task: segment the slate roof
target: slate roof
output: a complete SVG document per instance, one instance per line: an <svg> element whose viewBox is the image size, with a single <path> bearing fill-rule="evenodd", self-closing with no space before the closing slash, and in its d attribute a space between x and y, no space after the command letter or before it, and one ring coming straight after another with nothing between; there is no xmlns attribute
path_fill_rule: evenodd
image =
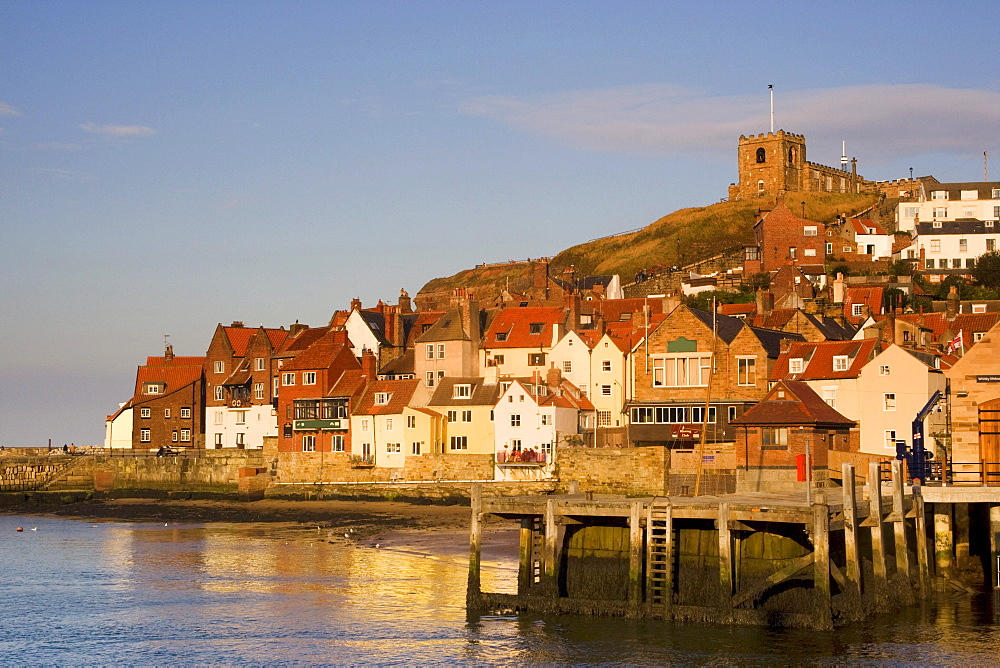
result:
<svg viewBox="0 0 1000 668"><path fill-rule="evenodd" d="M875 339L861 339L863 340L815 342L792 342L786 351L779 354L768 380L776 381L785 378L793 380L812 380L857 378L861 368L871 360L878 352L876 347L879 342ZM833 371L833 359L838 356L848 356L848 365L846 371ZM803 372L794 374L789 373L789 359L803 358Z"/></svg>
<svg viewBox="0 0 1000 668"><path fill-rule="evenodd" d="M743 415L730 423L740 425L773 425L777 426L822 425L850 427L857 423L845 417L824 402L820 396L805 382L790 380L779 380L769 391L762 401L749 408Z"/></svg>
<svg viewBox="0 0 1000 668"><path fill-rule="evenodd" d="M470 340L469 333L463 329L460 311L456 308L442 313L433 323L429 329L415 338L416 343L435 341ZM481 317L481 312L472 317Z"/></svg>
<svg viewBox="0 0 1000 668"><path fill-rule="evenodd" d="M404 315L404 325L406 346L411 348L414 344L424 332L424 326L431 327L437 320L443 316L445 312L440 310L433 311L423 311Z"/></svg>
<svg viewBox="0 0 1000 668"><path fill-rule="evenodd" d="M414 350L412 348L405 351L403 355L385 364L379 371L379 375L389 375L414 374L415 358Z"/></svg>
<svg viewBox="0 0 1000 668"><path fill-rule="evenodd" d="M385 318L384 313L370 310L359 310L358 314L372 332L380 345L388 345L388 341L385 334Z"/></svg>
<svg viewBox="0 0 1000 668"><path fill-rule="evenodd" d="M915 226L917 236L965 235L988 234L997 234L1000 230L995 221L988 221L993 224L988 226L987 221L973 219L959 219L950 221L926 222L918 222Z"/></svg>
<svg viewBox="0 0 1000 668"><path fill-rule="evenodd" d="M713 313L699 309L689 308L690 312L707 326L711 330L714 322L718 336L728 344L737 336L744 326L744 322L740 319L734 317L718 314L713 317Z"/></svg>
<svg viewBox="0 0 1000 668"><path fill-rule="evenodd" d="M933 183L923 186L927 198L926 201L931 201L930 194L933 191L948 191L949 195L949 199L942 202L961 202L961 190L976 190L978 194L978 199L994 199L992 196L992 190L1000 187L1000 182L996 181L991 182L983 181L978 182Z"/></svg>
<svg viewBox="0 0 1000 668"><path fill-rule="evenodd" d="M364 415L387 415L400 414L410 401L419 383L415 378L405 380L374 380L369 382L355 409L353 414ZM374 399L376 393L387 393L391 395L387 404L375 406Z"/></svg>
<svg viewBox="0 0 1000 668"><path fill-rule="evenodd" d="M806 341L805 337L799 334L750 326L750 330L760 342L767 354L768 358L775 359L780 355L782 345L782 341Z"/></svg>
<svg viewBox="0 0 1000 668"><path fill-rule="evenodd" d="M486 384L483 377L445 377L440 380L428 404L430 406L476 406L495 405L502 393L499 383ZM472 386L469 398L454 397L454 385L468 384Z"/></svg>

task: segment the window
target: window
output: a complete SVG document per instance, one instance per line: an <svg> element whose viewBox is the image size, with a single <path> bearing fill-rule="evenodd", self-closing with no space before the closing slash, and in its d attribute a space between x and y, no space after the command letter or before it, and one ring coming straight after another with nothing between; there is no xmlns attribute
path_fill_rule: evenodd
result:
<svg viewBox="0 0 1000 668"><path fill-rule="evenodd" d="M728 421L731 422L737 418L737 406L728 406Z"/></svg>
<svg viewBox="0 0 1000 668"><path fill-rule="evenodd" d="M948 211L946 207L933 207L933 214L934 218L946 218L948 215ZM940 221L936 221L934 227L941 228Z"/></svg>
<svg viewBox="0 0 1000 668"><path fill-rule="evenodd" d="M315 443L316 439L315 435L303 435L301 440L302 450L304 452L315 452L316 450Z"/></svg>
<svg viewBox="0 0 1000 668"><path fill-rule="evenodd" d="M710 369L710 354L697 354L657 358L653 358L653 367L652 386L657 387L679 387L706 386Z"/></svg>
<svg viewBox="0 0 1000 668"><path fill-rule="evenodd" d="M471 384L456 384L453 388L453 398L469 398L471 395Z"/></svg>
<svg viewBox="0 0 1000 668"><path fill-rule="evenodd" d="M344 452L344 436L339 434L331 435L331 452Z"/></svg>
<svg viewBox="0 0 1000 668"><path fill-rule="evenodd" d="M602 366L601 368L602 372L612 372L612 364L611 360L602 360Z"/></svg>
<svg viewBox="0 0 1000 668"><path fill-rule="evenodd" d="M756 385L756 357L743 357L737 359L738 365L738 385L751 386Z"/></svg>
<svg viewBox="0 0 1000 668"><path fill-rule="evenodd" d="M611 426L611 410L597 410L597 427L607 427Z"/></svg>
<svg viewBox="0 0 1000 668"><path fill-rule="evenodd" d="M948 191L937 190L939 191L931 191L931 200L948 200Z"/></svg>
<svg viewBox="0 0 1000 668"><path fill-rule="evenodd" d="M973 343L979 342L984 336L986 332L974 332L973 335Z"/></svg>
<svg viewBox="0 0 1000 668"><path fill-rule="evenodd" d="M905 207L903 211L904 211L903 216L906 218L916 218L919 214L919 207Z"/></svg>
<svg viewBox="0 0 1000 668"><path fill-rule="evenodd" d="M978 200L978 190L961 190L960 195L960 200Z"/></svg>
<svg viewBox="0 0 1000 668"><path fill-rule="evenodd" d="M890 374L890 366L888 365L880 365L879 370L879 375L882 376L889 376Z"/></svg>
<svg viewBox="0 0 1000 668"><path fill-rule="evenodd" d="M214 424L219 425L223 424L223 411L215 411L214 416Z"/></svg>
<svg viewBox="0 0 1000 668"><path fill-rule="evenodd" d="M462 410L462 422L468 423L472 422L472 410Z"/></svg>
<svg viewBox="0 0 1000 668"><path fill-rule="evenodd" d="M518 414L512 414L510 418L510 423L512 427L517 427L521 426L521 416Z"/></svg>
<svg viewBox="0 0 1000 668"><path fill-rule="evenodd" d="M788 428L783 427L779 428L768 428L766 427L761 429L762 440L761 442L763 447L771 447L768 449L787 449L788 441Z"/></svg>
<svg viewBox="0 0 1000 668"><path fill-rule="evenodd" d="M633 407L631 413L631 422L635 424L653 423L653 407Z"/></svg>
<svg viewBox="0 0 1000 668"><path fill-rule="evenodd" d="M140 429L140 442L150 442L150 429Z"/></svg>
<svg viewBox="0 0 1000 668"><path fill-rule="evenodd" d="M601 386L601 396L612 396L612 385L606 384Z"/></svg>
<svg viewBox="0 0 1000 668"><path fill-rule="evenodd" d="M822 397L823 401L833 408L836 408L837 390L837 386L822 387Z"/></svg>
<svg viewBox="0 0 1000 668"><path fill-rule="evenodd" d="M450 450L467 450L467 436L451 436L449 444Z"/></svg>
<svg viewBox="0 0 1000 668"><path fill-rule="evenodd" d="M447 422L452 423L457 422L457 410L448 410L447 413Z"/></svg>
<svg viewBox="0 0 1000 668"><path fill-rule="evenodd" d="M896 442L896 430L884 430L884 443L886 448L890 449L895 450Z"/></svg>
<svg viewBox="0 0 1000 668"><path fill-rule="evenodd" d="M240 425L246 424L246 417L247 411L235 411L235 424Z"/></svg>
<svg viewBox="0 0 1000 668"><path fill-rule="evenodd" d="M386 443L386 452L391 454L392 453L401 453L401 443Z"/></svg>
<svg viewBox="0 0 1000 668"><path fill-rule="evenodd" d="M407 422L406 427L411 429L416 427L416 416L412 415L407 415Z"/></svg>
<svg viewBox="0 0 1000 668"><path fill-rule="evenodd" d="M214 373L224 373L225 369L225 365L224 361L219 360L214 362Z"/></svg>
<svg viewBox="0 0 1000 668"><path fill-rule="evenodd" d="M826 254L832 254L833 252L833 243L828 241L825 245L825 250Z"/></svg>
<svg viewBox="0 0 1000 668"><path fill-rule="evenodd" d="M412 442L411 445L411 454L416 455L421 455L421 446L420 442Z"/></svg>
<svg viewBox="0 0 1000 668"><path fill-rule="evenodd" d="M303 372L302 377L303 385L316 385L316 372Z"/></svg>
<svg viewBox="0 0 1000 668"><path fill-rule="evenodd" d="M980 304L972 304L971 309L971 313L987 313L987 304L982 303Z"/></svg>
<svg viewBox="0 0 1000 668"><path fill-rule="evenodd" d="M180 429L180 438L181 442L188 442L191 440L190 435L191 433L189 429ZM239 433L237 441L240 442L240 435Z"/></svg>
<svg viewBox="0 0 1000 668"><path fill-rule="evenodd" d="M431 360L434 359L434 351L435 347L434 344L425 344L425 359Z"/></svg>
<svg viewBox="0 0 1000 668"><path fill-rule="evenodd" d="M802 254L806 257L815 257L816 255L816 250L814 249L809 248L805 248Z"/></svg>
<svg viewBox="0 0 1000 668"><path fill-rule="evenodd" d="M528 366L545 366L545 353L532 353L528 355Z"/></svg>
<svg viewBox="0 0 1000 668"><path fill-rule="evenodd" d="M842 247L842 252L846 253L850 253L854 251L854 247L852 246L846 246L846 245Z"/></svg>
<svg viewBox="0 0 1000 668"><path fill-rule="evenodd" d="M766 162L766 150L762 147L757 149L755 155L756 163L762 164ZM758 182L762 185L763 181Z"/></svg>
<svg viewBox="0 0 1000 668"><path fill-rule="evenodd" d="M264 383L256 383L254 386L254 396L256 400L264 400Z"/></svg>
<svg viewBox="0 0 1000 668"><path fill-rule="evenodd" d="M844 355L836 355L833 359L833 371L838 372L848 371L848 356Z"/></svg>
<svg viewBox="0 0 1000 668"><path fill-rule="evenodd" d="M374 401L375 405L386 405L390 402L391 393L383 392L376 392L374 395Z"/></svg>
<svg viewBox="0 0 1000 668"><path fill-rule="evenodd" d="M495 334L495 338L497 342L505 342L507 339L508 333L506 332L498 332Z"/></svg>
<svg viewBox="0 0 1000 668"><path fill-rule="evenodd" d="M932 259L927 259L926 262L926 267L927 269L931 269L935 268L935 261Z"/></svg>
<svg viewBox="0 0 1000 668"><path fill-rule="evenodd" d="M544 323L529 323L529 334L541 334L543 331Z"/></svg>
<svg viewBox="0 0 1000 668"><path fill-rule="evenodd" d="M803 231L803 235L807 237L814 236L818 235L818 226L804 226Z"/></svg>
<svg viewBox="0 0 1000 668"><path fill-rule="evenodd" d="M895 393L884 393L884 411L896 411L896 397Z"/></svg>
<svg viewBox="0 0 1000 668"><path fill-rule="evenodd" d="M440 342L437 346L437 359L445 359L445 344Z"/></svg>
<svg viewBox="0 0 1000 668"><path fill-rule="evenodd" d="M562 362L562 370L564 373L568 373L572 372L572 361L568 360Z"/></svg>
<svg viewBox="0 0 1000 668"><path fill-rule="evenodd" d="M266 369L265 362L265 358L261 357L256 357L254 360L254 367L256 371L263 371Z"/></svg>
<svg viewBox="0 0 1000 668"><path fill-rule="evenodd" d="M802 373L803 369L803 358L793 358L789 360L789 373Z"/></svg>
<svg viewBox="0 0 1000 668"><path fill-rule="evenodd" d="M959 239L959 251L962 252L968 252L968 240L966 239Z"/></svg>
<svg viewBox="0 0 1000 668"><path fill-rule="evenodd" d="M696 423L702 423L707 421L703 419L704 414L704 406L695 406L691 408L691 422ZM709 406L707 423L716 423L717 414L715 406Z"/></svg>
<svg viewBox="0 0 1000 668"><path fill-rule="evenodd" d="M552 422L552 415L544 414L539 415L540 420L539 422L540 426L551 426Z"/></svg>
<svg viewBox="0 0 1000 668"><path fill-rule="evenodd" d="M963 207L963 218L975 218L975 207Z"/></svg>
<svg viewBox="0 0 1000 668"><path fill-rule="evenodd" d="M146 384L145 391L146 394L160 394L160 385L155 383Z"/></svg>
<svg viewBox="0 0 1000 668"><path fill-rule="evenodd" d="M171 434L171 441L175 443L178 442L178 434L177 430L173 430Z"/></svg>
<svg viewBox="0 0 1000 668"><path fill-rule="evenodd" d="M445 371L443 370L439 370L435 373L438 380L439 380L445 377Z"/></svg>
<svg viewBox="0 0 1000 668"><path fill-rule="evenodd" d="M362 419L361 422L361 431L368 431L369 427L369 420L367 419Z"/></svg>
<svg viewBox="0 0 1000 668"><path fill-rule="evenodd" d="M386 432L387 431L392 431L393 429L393 419L390 417L386 417L384 423Z"/></svg>
<svg viewBox="0 0 1000 668"><path fill-rule="evenodd" d="M222 447L222 433L215 433L214 436L214 444L217 449Z"/></svg>
<svg viewBox="0 0 1000 668"><path fill-rule="evenodd" d="M493 358L494 362L496 366L500 366L504 364L504 355L494 355Z"/></svg>
<svg viewBox="0 0 1000 668"><path fill-rule="evenodd" d="M864 315L866 305L862 303L852 303L852 316L856 317L860 317Z"/></svg>
<svg viewBox="0 0 1000 668"><path fill-rule="evenodd" d="M171 416L171 409L169 408L165 408L164 411L164 418L168 420Z"/></svg>
<svg viewBox="0 0 1000 668"><path fill-rule="evenodd" d="M429 388L433 388L435 385L435 375L433 371L426 371L425 374L425 385Z"/></svg>
<svg viewBox="0 0 1000 668"><path fill-rule="evenodd" d="M795 247L789 247L788 252L788 257L792 259L796 259L797 255L797 248Z"/></svg>
<svg viewBox="0 0 1000 668"><path fill-rule="evenodd" d="M277 376L275 376L272 380L272 390L275 397L278 393L279 384L279 380Z"/></svg>
<svg viewBox="0 0 1000 668"><path fill-rule="evenodd" d="M150 418L151 416L151 409L149 408L141 408L140 411L140 417L145 419L146 418Z"/></svg>
<svg viewBox="0 0 1000 668"><path fill-rule="evenodd" d="M282 386L295 386L295 373L282 373Z"/></svg>
<svg viewBox="0 0 1000 668"><path fill-rule="evenodd" d="M990 252L996 250L996 240L989 237L986 241L986 251Z"/></svg>

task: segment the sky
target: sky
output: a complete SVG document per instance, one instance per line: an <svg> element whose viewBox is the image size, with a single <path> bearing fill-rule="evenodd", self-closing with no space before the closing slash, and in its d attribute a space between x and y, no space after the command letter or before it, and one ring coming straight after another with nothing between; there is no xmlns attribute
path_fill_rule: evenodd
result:
<svg viewBox="0 0 1000 668"><path fill-rule="evenodd" d="M719 202L735 179L737 137L770 129L768 85L774 85L775 127L806 135L809 160L837 167L843 144L869 180L932 174L943 182L982 180L984 150L990 157L990 178L1000 180L1000 73L993 2L827 3L459 1L79 1L7 0L0 5L0 446L101 443L105 417L131 396L137 364L163 351L165 334L179 355L204 355L216 325L242 319L249 326L323 325L355 296L369 306L478 263L545 256L596 237L641 227L676 209Z"/></svg>

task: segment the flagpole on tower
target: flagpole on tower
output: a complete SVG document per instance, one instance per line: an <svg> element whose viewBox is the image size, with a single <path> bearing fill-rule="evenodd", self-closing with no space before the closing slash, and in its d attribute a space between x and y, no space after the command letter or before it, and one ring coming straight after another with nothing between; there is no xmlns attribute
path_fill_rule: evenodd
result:
<svg viewBox="0 0 1000 668"><path fill-rule="evenodd" d="M774 106L773 85L768 85L769 92L770 98L770 131L773 135L774 131Z"/></svg>

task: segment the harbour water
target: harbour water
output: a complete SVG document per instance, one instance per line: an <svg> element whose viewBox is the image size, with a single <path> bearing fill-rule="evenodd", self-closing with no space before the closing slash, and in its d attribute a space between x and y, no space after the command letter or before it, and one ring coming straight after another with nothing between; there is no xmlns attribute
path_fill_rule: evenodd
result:
<svg viewBox="0 0 1000 668"><path fill-rule="evenodd" d="M921 607L894 612L833 632L707 626L601 618L498 615L469 616L463 603L468 566L459 549L432 554L356 544L321 529L283 524L168 524L86 521L46 517L0 515L0 590L5 609L0 619L0 663L7 665L42 664L200 664L259 665L372 663L439 664L637 664L786 665L791 664L1000 665L1000 606L991 593L974 597L941 595ZM484 552L483 586L485 590L510 591L515 588L516 562L512 557Z"/></svg>

